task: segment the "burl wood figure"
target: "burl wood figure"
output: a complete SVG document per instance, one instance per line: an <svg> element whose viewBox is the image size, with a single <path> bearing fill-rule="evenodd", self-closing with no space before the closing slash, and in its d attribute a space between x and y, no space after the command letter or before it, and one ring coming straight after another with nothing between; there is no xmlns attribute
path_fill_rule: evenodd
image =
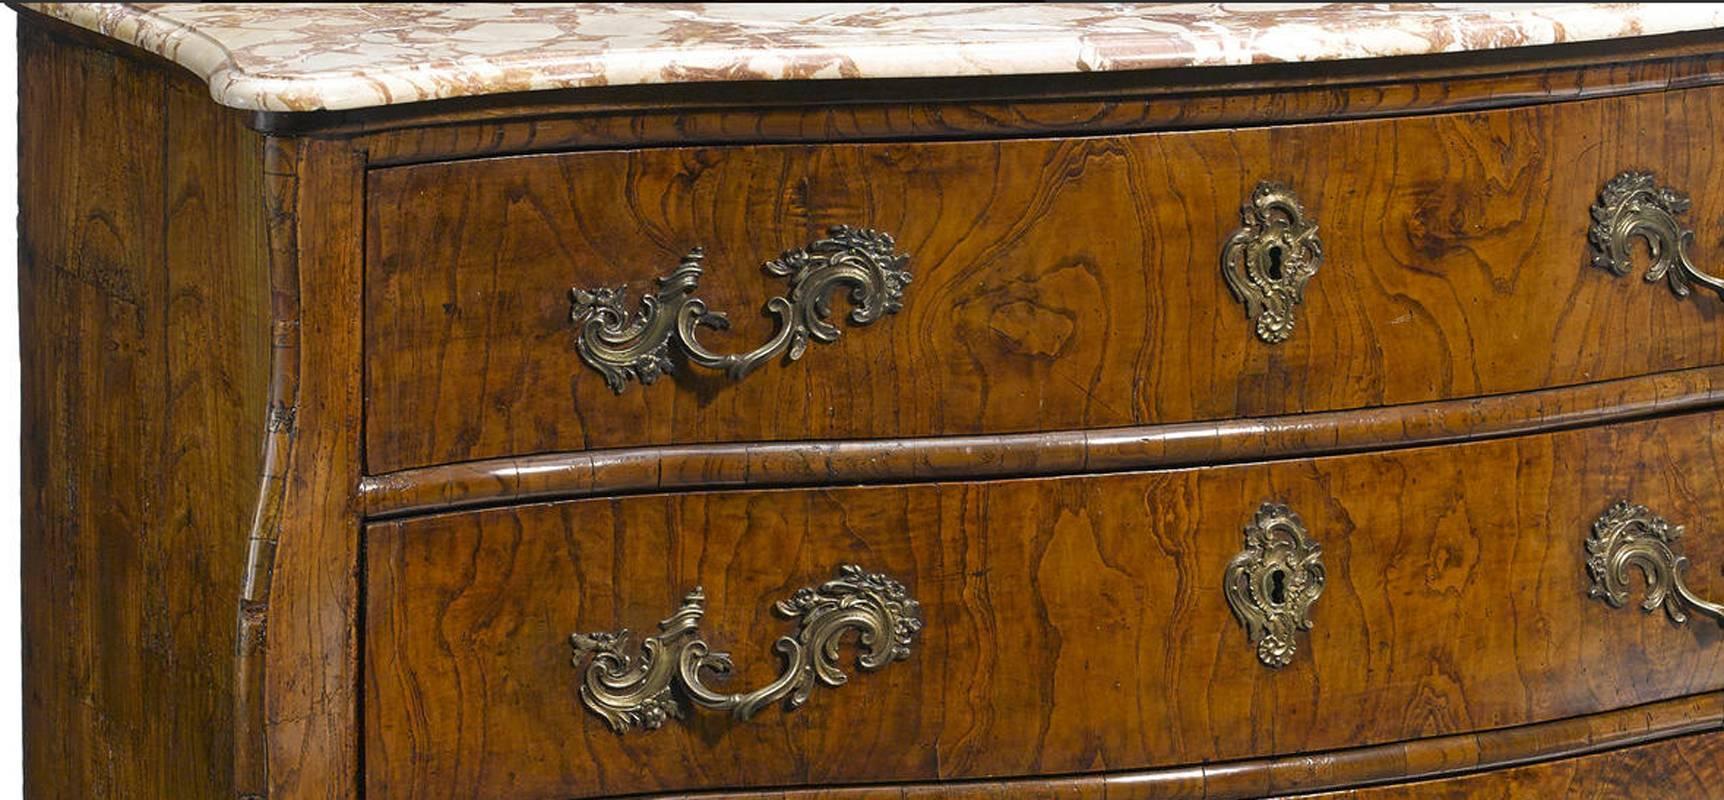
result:
<svg viewBox="0 0 1724 800"><path fill-rule="evenodd" d="M1724 798L1724 122L1724 6L717 6L325 6L19 4L25 769L28 798L432 799L681 796L839 800L926 798Z"/></svg>

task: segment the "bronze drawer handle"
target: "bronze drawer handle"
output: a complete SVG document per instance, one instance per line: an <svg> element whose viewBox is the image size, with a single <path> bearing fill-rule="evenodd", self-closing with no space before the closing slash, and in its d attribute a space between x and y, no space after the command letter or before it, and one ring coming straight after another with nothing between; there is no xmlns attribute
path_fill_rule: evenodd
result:
<svg viewBox="0 0 1724 800"><path fill-rule="evenodd" d="M1260 661L1273 669L1288 665L1296 653L1296 633L1314 627L1309 611L1324 589L1326 576L1320 545L1311 539L1300 517L1283 504L1263 503L1252 523L1244 528L1245 548L1228 563L1223 587L1232 612L1245 629Z"/></svg>
<svg viewBox="0 0 1724 800"><path fill-rule="evenodd" d="M571 321L578 326L577 350L585 363L602 373L613 392L621 394L631 378L647 385L674 369L671 348L696 365L725 371L732 380L739 380L769 360L787 352L790 360L800 359L810 338L827 344L837 339L841 331L829 320L832 290L846 287L853 307L848 319L859 326L898 311L911 276L906 268L908 256L896 253L892 236L875 230L839 226L829 229L829 236L763 265L767 273L788 280L788 295L770 298L764 309L779 320L778 330L766 343L746 353L718 354L697 341L697 328L725 329L729 322L724 314L708 310L704 301L695 296L702 271L703 249L694 248L670 274L657 279L658 293L641 297L639 312L632 317L625 311L626 287L571 288Z"/></svg>
<svg viewBox="0 0 1724 800"><path fill-rule="evenodd" d="M1241 208L1242 227L1233 232L1222 249L1221 270L1234 299L1244 304L1248 318L1254 323L1257 337L1271 345L1288 339L1294 327L1294 310L1303 300L1304 288L1323 263L1323 251L1315 222L1308 219L1295 193L1283 184L1267 181L1259 183L1249 200Z"/></svg>
<svg viewBox="0 0 1724 800"><path fill-rule="evenodd" d="M856 565L842 565L835 578L817 587L804 587L774 607L779 615L797 620L797 634L778 638L775 647L786 664L779 678L752 692L729 694L714 691L703 683L703 671L725 676L733 667L728 653L714 652L696 629L704 613L705 595L698 587L688 594L677 612L659 623L659 633L644 640L638 657L623 653L630 632L572 634L573 664L578 670L587 662L580 694L587 709L604 718L617 733L659 728L667 717L684 718L684 702L731 713L735 719L747 720L765 706L782 699L790 710L805 704L816 681L833 688L849 680L837 661L843 635L852 630L858 632L858 667L873 671L909 657L911 643L922 627L919 605L900 583L882 574L866 572Z"/></svg>
<svg viewBox="0 0 1724 800"><path fill-rule="evenodd" d="M1592 582L1589 595L1617 608L1625 606L1628 600L1630 566L1638 566L1645 577L1646 598L1641 605L1644 611L1651 612L1662 606L1672 621L1679 624L1687 622L1687 611L1691 608L1713 618L1724 626L1724 606L1699 598L1683 581L1688 559L1672 549L1685 530L1656 515L1645 506L1618 501L1596 520L1586 542L1587 566Z"/></svg>
<svg viewBox="0 0 1724 800"><path fill-rule="evenodd" d="M1588 237L1594 252L1592 265L1607 269L1617 276L1626 276L1632 269L1631 239L1638 236L1647 243L1653 261L1644 278L1649 283L1664 279L1677 297L1689 296L1691 283L1710 289L1724 300L1724 279L1698 271L1689 258L1686 247L1693 241L1693 231L1682 226L1677 217L1690 209L1690 197L1679 191L1658 185L1652 173L1643 171L1625 171L1607 182L1591 212L1593 222Z"/></svg>

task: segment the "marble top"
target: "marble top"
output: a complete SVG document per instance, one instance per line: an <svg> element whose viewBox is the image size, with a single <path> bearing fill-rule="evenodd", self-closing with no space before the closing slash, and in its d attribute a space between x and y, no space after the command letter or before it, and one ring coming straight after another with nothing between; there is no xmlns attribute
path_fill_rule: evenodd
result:
<svg viewBox="0 0 1724 800"><path fill-rule="evenodd" d="M1437 53L1592 40L1724 27L1724 4L1077 4L166 4L23 4L28 8L156 53L204 77L216 102L246 110L292 111L351 109L475 95L594 86L715 81L1019 75L1330 60Z"/></svg>

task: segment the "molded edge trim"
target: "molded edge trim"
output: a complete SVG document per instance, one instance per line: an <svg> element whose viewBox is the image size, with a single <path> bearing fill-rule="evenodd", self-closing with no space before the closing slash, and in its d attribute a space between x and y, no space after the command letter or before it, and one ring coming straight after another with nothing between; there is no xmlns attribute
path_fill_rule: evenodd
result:
<svg viewBox="0 0 1724 800"><path fill-rule="evenodd" d="M286 483L292 461L299 388L300 325L297 250L298 147L294 141L270 137L263 140L265 197L259 198L266 208L271 317L270 381L258 498L248 536L248 552L237 617L236 648L234 788L237 798L267 797L268 775L267 764L264 657L267 606L281 524Z"/></svg>
<svg viewBox="0 0 1724 800"><path fill-rule="evenodd" d="M512 155L526 155L615 148L1006 139L1062 135L1112 135L1330 122L1497 109L1711 86L1724 81L1724 44L1718 31L1646 37L1638 48L1624 48L1624 42L1582 43L1437 56L1417 56L1300 64L1296 74L1268 65L993 78L867 79L840 82L780 81L666 85L644 95L631 86L489 95L342 112L257 113L250 124L265 132L359 137L374 167ZM759 124L726 124L726 114L759 114ZM935 120L906 126L906 109L928 112ZM612 128L592 124L603 119L627 121ZM846 112L845 124L834 126L829 115Z"/></svg>
<svg viewBox="0 0 1724 800"><path fill-rule="evenodd" d="M1329 455L1497 438L1648 418L1724 406L1724 366L1712 366L1529 392L1341 411L1090 430L892 439L672 445L543 454L422 467L363 477L358 490L361 514L370 519L513 503L677 490L896 483L959 479L992 479L1173 468Z"/></svg>
<svg viewBox="0 0 1724 800"><path fill-rule="evenodd" d="M978 797L1019 796L1105 797L1112 800L1160 797L1185 797L1225 800L1294 794L1450 777L1610 751L1677 737L1724 730L1724 693L1707 693L1591 715L1500 729L1302 755L1096 774L923 783L677 794L681 797L733 800L851 800L882 797L882 791L898 790L902 795L953 796L967 786L976 787Z"/></svg>
<svg viewBox="0 0 1724 800"><path fill-rule="evenodd" d="M625 85L655 86L726 81L736 61L791 62L763 71L768 81L849 81L859 73L880 79L1057 75L1269 64L1285 69L1295 64L1438 55L1597 42L1710 30L1724 19L1717 7L1698 6L1681 13L1652 4L1627 4L1607 9L1584 3L1550 4L1531 13L1458 7L1443 9L1359 9L1332 11L1322 24L1346 28L1347 37L1298 36L1308 21L1234 21L1224 14L1160 20L1142 27L1114 26L1100 39L1086 28L1096 20L1026 13L996 32L981 17L967 20L983 27L980 38L937 37L938 27L915 25L916 12L874 11L877 21L862 37L807 35L791 26L798 18L776 20L778 27L741 25L746 36L735 41L687 35L600 41L587 48L482 49L440 47L421 41L415 59L388 47L382 53L342 52L363 62L330 66L302 56L327 45L316 36L276 38L300 49L297 53L250 51L258 30L284 27L285 15L254 11L250 23L200 18L133 3L14 3L14 7L51 17L176 62L202 79L215 103L241 109L280 113L355 110L458 97L484 96L502 87L548 90ZM336 15L327 19L326 39L372 28L412 41L410 26L434 30L447 20ZM647 23L672 25L679 15L644 13ZM1488 35L1455 36L1454 29L1495 28ZM223 36L224 23L250 28L241 36ZM501 23L541 21L500 15L486 21ZM845 70L797 68L829 64L845 61ZM575 18L576 35L592 34ZM701 21L679 20L699 32ZM1099 48L1106 57L1086 57Z"/></svg>

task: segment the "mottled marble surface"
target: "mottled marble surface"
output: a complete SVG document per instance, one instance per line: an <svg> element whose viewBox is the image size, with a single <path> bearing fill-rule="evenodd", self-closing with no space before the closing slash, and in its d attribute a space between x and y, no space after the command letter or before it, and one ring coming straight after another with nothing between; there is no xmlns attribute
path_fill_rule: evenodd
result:
<svg viewBox="0 0 1724 800"><path fill-rule="evenodd" d="M275 111L359 108L473 95L586 86L712 81L1014 75L1329 60L1502 48L1724 27L1724 4L944 4L130 4L25 4L29 8L157 53L205 77L217 102L238 108Z"/></svg>

